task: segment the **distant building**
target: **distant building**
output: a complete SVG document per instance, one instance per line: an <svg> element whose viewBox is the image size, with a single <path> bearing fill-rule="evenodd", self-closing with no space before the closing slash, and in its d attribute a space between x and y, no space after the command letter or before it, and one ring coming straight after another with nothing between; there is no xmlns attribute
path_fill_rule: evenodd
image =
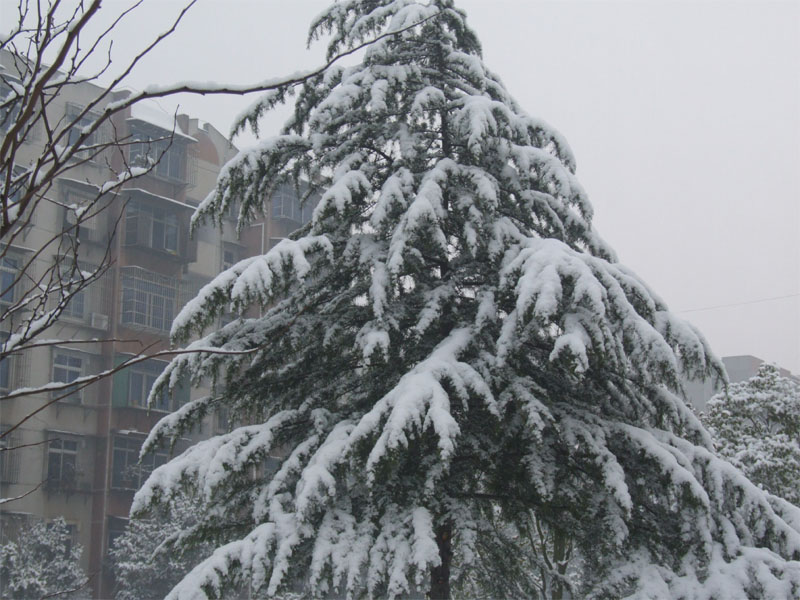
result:
<svg viewBox="0 0 800 600"><path fill-rule="evenodd" d="M748 355L722 357L722 360L731 383L744 381L756 375L759 368L765 361L757 357ZM697 410L703 410L708 400L714 395L720 392L721 388L713 388L711 381L707 380L701 383L696 381L683 382L687 398ZM779 367L780 374L785 377L795 377L791 372Z"/></svg>
<svg viewBox="0 0 800 600"><path fill-rule="evenodd" d="M302 208L291 186L278 187L263 219L244 229L240 239L235 233L235 215L231 215L223 229L204 225L191 238L188 225L195 206L212 190L221 167L236 154L234 146L210 124L179 114L176 122L154 104L139 104L112 123L119 135L132 141L121 149L110 149L107 156L75 165L50 191L56 202L43 203L18 244L3 247L0 278L15 272L48 238L70 226L71 211L65 209L93 196L115 169L161 157L149 174L131 181L109 200L109 207L79 229L80 259L85 265L112 264L102 278L74 297L46 337L66 340L58 345L37 348L0 362L0 395L21 387L39 387L51 381L69 383L79 377L112 368L143 349L166 349L173 319L184 303L225 267L266 250L310 219L312 206ZM64 517L84 549L83 561L96 598L112 598L114 583L107 558L108 548L125 527L134 492L152 471L169 457L161 451L138 464L138 454L146 435L159 419L204 391L184 387L171 396L165 394L149 412L145 405L150 389L167 362L152 359L119 372L44 408L3 440L4 447L25 447L0 453L0 497L27 496L0 506L0 543L23 532L30 520ZM80 110L100 89L86 83L69 87L49 105L55 120ZM8 431L34 409L53 400L48 393L3 402L0 417L0 431ZM194 436L203 438L228 428L224 414L209 416ZM25 141L21 159L34 161L41 141L35 134ZM32 268L41 271L54 256L40 256ZM0 298L0 303L9 302L23 290L12 289ZM8 54L0 54L8 72L11 67Z"/></svg>

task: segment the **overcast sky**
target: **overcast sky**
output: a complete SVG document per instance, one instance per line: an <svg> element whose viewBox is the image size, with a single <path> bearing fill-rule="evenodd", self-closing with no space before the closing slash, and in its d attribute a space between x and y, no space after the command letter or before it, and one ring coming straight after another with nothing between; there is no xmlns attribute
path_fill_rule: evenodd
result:
<svg viewBox="0 0 800 600"><path fill-rule="evenodd" d="M578 174L595 208L595 225L626 265L632 267L674 309L702 329L718 356L753 354L800 373L800 2L641 0L637 2L501 0L459 0L483 45L485 62L499 76L526 111L547 121L567 137L578 160ZM200 0L175 34L129 81L134 87L189 79L243 83L294 72L321 63L323 46L304 48L308 22L330 2L326 0ZM152 0L114 38L119 51L139 46L165 26L182 2ZM197 98L181 98L181 108L227 132L234 117L256 98ZM285 115L268 120L263 134L274 133ZM124 2L111 0L105 10L117 10ZM0 0L4 11L16 1Z"/></svg>

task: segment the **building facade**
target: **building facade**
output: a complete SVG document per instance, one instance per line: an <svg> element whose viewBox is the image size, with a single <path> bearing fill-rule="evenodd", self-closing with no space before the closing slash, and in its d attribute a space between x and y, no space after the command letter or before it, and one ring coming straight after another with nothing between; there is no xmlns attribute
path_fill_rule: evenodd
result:
<svg viewBox="0 0 800 600"><path fill-rule="evenodd" d="M301 207L292 187L277 188L263 218L236 235L233 215L222 227L201 226L190 236L190 220L195 208L213 188L221 167L235 154L235 148L211 125L181 114L174 118L153 104L139 104L110 123L117 138L127 140L89 161L79 161L52 186L49 201L40 203L24 232L0 247L0 308L11 305L25 293L23 280L11 285L21 268L35 276L59 260L59 245L49 243L55 236L79 243L80 268L90 270L105 264L104 274L71 299L56 323L44 335L50 342L0 360L0 433L5 433L0 450L0 498L20 498L0 505L0 543L22 534L33 519L66 518L75 540L84 547L83 562L95 597L108 598L114 595L114 579L107 556L114 539L124 531L133 495L151 471L169 458L166 449L139 461L139 451L147 433L160 418L203 391L185 385L171 393L163 393L149 409L146 401L155 380L168 362L152 359L124 368L83 388L58 392L42 391L17 398L1 398L20 388L41 388L51 382L67 384L85 376L114 369L132 357L168 349L171 322L184 303L220 271L246 257L263 252L311 218L310 209ZM74 228L74 209L90 202L114 173L136 164L155 165L147 174L132 180L103 200L103 210ZM99 88L87 83L70 87L51 103L47 113L56 118L77 114L99 93ZM17 156L21 166L36 159L43 146L35 133L27 138ZM225 415L211 415L192 436L203 437L226 430ZM1 341L7 339L15 324L7 319ZM97 140L111 133L100 130Z"/></svg>

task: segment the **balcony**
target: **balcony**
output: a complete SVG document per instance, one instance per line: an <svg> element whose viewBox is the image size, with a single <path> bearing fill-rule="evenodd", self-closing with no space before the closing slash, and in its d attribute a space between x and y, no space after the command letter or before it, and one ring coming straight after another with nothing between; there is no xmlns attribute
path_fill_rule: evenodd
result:
<svg viewBox="0 0 800 600"><path fill-rule="evenodd" d="M182 203L138 188L126 189L125 230L124 247L145 250L153 255L157 254L161 259L167 258L182 262L190 262L196 259L196 243L189 237L189 220L194 207Z"/></svg>

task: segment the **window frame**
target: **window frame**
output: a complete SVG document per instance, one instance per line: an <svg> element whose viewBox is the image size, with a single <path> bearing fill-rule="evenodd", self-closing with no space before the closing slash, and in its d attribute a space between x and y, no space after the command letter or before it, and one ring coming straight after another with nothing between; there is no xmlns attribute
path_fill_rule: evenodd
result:
<svg viewBox="0 0 800 600"><path fill-rule="evenodd" d="M115 434L112 441L111 489L133 491L138 490L153 470L166 463L169 458L168 454L164 449L149 453L139 463L139 456L144 439L130 436ZM119 460L123 458L122 466Z"/></svg>
<svg viewBox="0 0 800 600"><path fill-rule="evenodd" d="M76 237L82 241L100 243L108 241L108 236L104 235L104 228L100 222L100 218L105 207L97 193L82 189L72 182L64 182L61 187L60 196L64 206L62 224L63 231L74 225L69 215L72 214L73 222L75 214L74 210L66 207L74 206L89 207L89 216L82 219L80 223L69 235Z"/></svg>
<svg viewBox="0 0 800 600"><path fill-rule="evenodd" d="M169 363L164 361L150 359L130 366L128 376L128 406L147 409L147 400L154 384L156 379L163 373ZM172 399L168 388L164 388L161 392L160 402L149 408L154 411L165 412L172 412ZM138 387L139 391L134 395L134 386ZM135 378L139 378L139 384L135 383Z"/></svg>
<svg viewBox="0 0 800 600"><path fill-rule="evenodd" d="M15 356L7 354L4 358L0 358L0 393L6 393L10 391L14 385L14 368ZM4 331L0 333L0 345L4 345L10 334Z"/></svg>
<svg viewBox="0 0 800 600"><path fill-rule="evenodd" d="M0 131L7 132L16 120L20 110L19 96L9 84L10 81L19 82L5 75L0 76ZM6 107L1 106L9 100L10 106ZM11 98L13 93L17 101L13 102Z"/></svg>
<svg viewBox="0 0 800 600"><path fill-rule="evenodd" d="M50 432L48 438L45 466L46 472L45 480L49 489L59 489L72 490L78 487L79 478L81 474L78 457L81 447L80 437L61 433ZM52 475L57 470L57 476ZM57 463L57 469L53 467ZM69 450L65 447L69 445Z"/></svg>
<svg viewBox="0 0 800 600"><path fill-rule="evenodd" d="M86 289L85 287L72 293L69 300L62 310L59 316L69 319L83 321L87 318L87 312L86 308L88 304L86 294Z"/></svg>
<svg viewBox="0 0 800 600"><path fill-rule="evenodd" d="M17 299L17 287L20 271L22 267L22 257L8 251L0 259L0 306L12 306ZM14 264L7 264L13 261Z"/></svg>
<svg viewBox="0 0 800 600"><path fill-rule="evenodd" d="M169 332L176 313L176 305L178 297L178 285L174 278L156 273L137 267L122 267L121 290L120 298L121 304L120 323L125 326L132 327L142 327L162 332Z"/></svg>
<svg viewBox="0 0 800 600"><path fill-rule="evenodd" d="M14 205L18 204L23 192L26 188L24 180L21 176L27 173L30 169L18 164L12 165L12 192L7 195L7 204L10 211ZM30 212L28 215L18 214L17 221L29 224L33 223L33 212ZM0 127L1 132L3 127ZM5 184L4 180L2 183Z"/></svg>
<svg viewBox="0 0 800 600"><path fill-rule="evenodd" d="M223 245L222 252L222 263L221 267L222 271L225 271L232 267L239 262L239 253L237 249L229 245Z"/></svg>
<svg viewBox="0 0 800 600"><path fill-rule="evenodd" d="M89 297L87 293L90 287L98 284L98 280L95 280L85 285L79 290L72 293L68 302L62 309L60 316L67 319L77 321L84 321L88 318ZM72 257L54 257L54 260L58 262L58 268L66 271L66 273L59 273L60 280L64 281L64 277L68 277L72 269ZM77 269L83 272L94 272L99 268L83 261L78 261ZM76 284L81 283L76 281Z"/></svg>
<svg viewBox="0 0 800 600"><path fill-rule="evenodd" d="M129 519L112 515L107 515L108 524L107 531L107 538L106 542L107 546L106 551L111 550L114 546L116 540L124 534L128 526Z"/></svg>
<svg viewBox="0 0 800 600"><path fill-rule="evenodd" d="M82 106L72 103L67 103L65 107L65 118L69 128L67 135L67 146L73 146L77 139L82 135L81 130L95 123L101 116L97 113L90 111L82 116L80 116L84 109ZM101 126L86 138L81 145L75 148L75 156L89 158L93 163L97 157L96 155L99 150L97 147L101 141Z"/></svg>
<svg viewBox="0 0 800 600"><path fill-rule="evenodd" d="M285 219L302 224L302 210L299 199L289 185L281 185L276 188L271 197L272 207L271 214L273 218L278 218Z"/></svg>
<svg viewBox="0 0 800 600"><path fill-rule="evenodd" d="M130 165L148 168L152 167L149 173L161 179L173 182L186 182L186 168L185 164L187 155L184 145L177 140L177 135L166 131L163 136L155 138L143 132L134 132L132 141L129 146L128 156Z"/></svg>
<svg viewBox="0 0 800 600"><path fill-rule="evenodd" d="M21 458L18 450L0 451L0 482L7 484L15 484L19 483ZM10 428L10 426L0 426L0 432L6 435L0 438L0 448L15 448L21 444L21 433L18 429L8 434L6 433Z"/></svg>
<svg viewBox="0 0 800 600"><path fill-rule="evenodd" d="M87 370L87 364L88 357L77 351L58 347L54 347L51 362L51 381L55 383L64 383L68 384L85 375ZM54 398L63 396L60 401L76 404L83 403L83 389L77 389L71 392L69 388L77 386L71 386L63 389L51 391ZM62 371L67 378L66 380L57 378L56 370ZM63 359L59 364L58 360L59 358ZM74 364L76 361L80 361L78 365ZM75 375L71 379L68 377Z"/></svg>
<svg viewBox="0 0 800 600"><path fill-rule="evenodd" d="M129 246L140 246L174 255L179 255L181 237L180 228L180 220L177 212L150 203L138 201L131 201L126 209L125 222L125 244Z"/></svg>

